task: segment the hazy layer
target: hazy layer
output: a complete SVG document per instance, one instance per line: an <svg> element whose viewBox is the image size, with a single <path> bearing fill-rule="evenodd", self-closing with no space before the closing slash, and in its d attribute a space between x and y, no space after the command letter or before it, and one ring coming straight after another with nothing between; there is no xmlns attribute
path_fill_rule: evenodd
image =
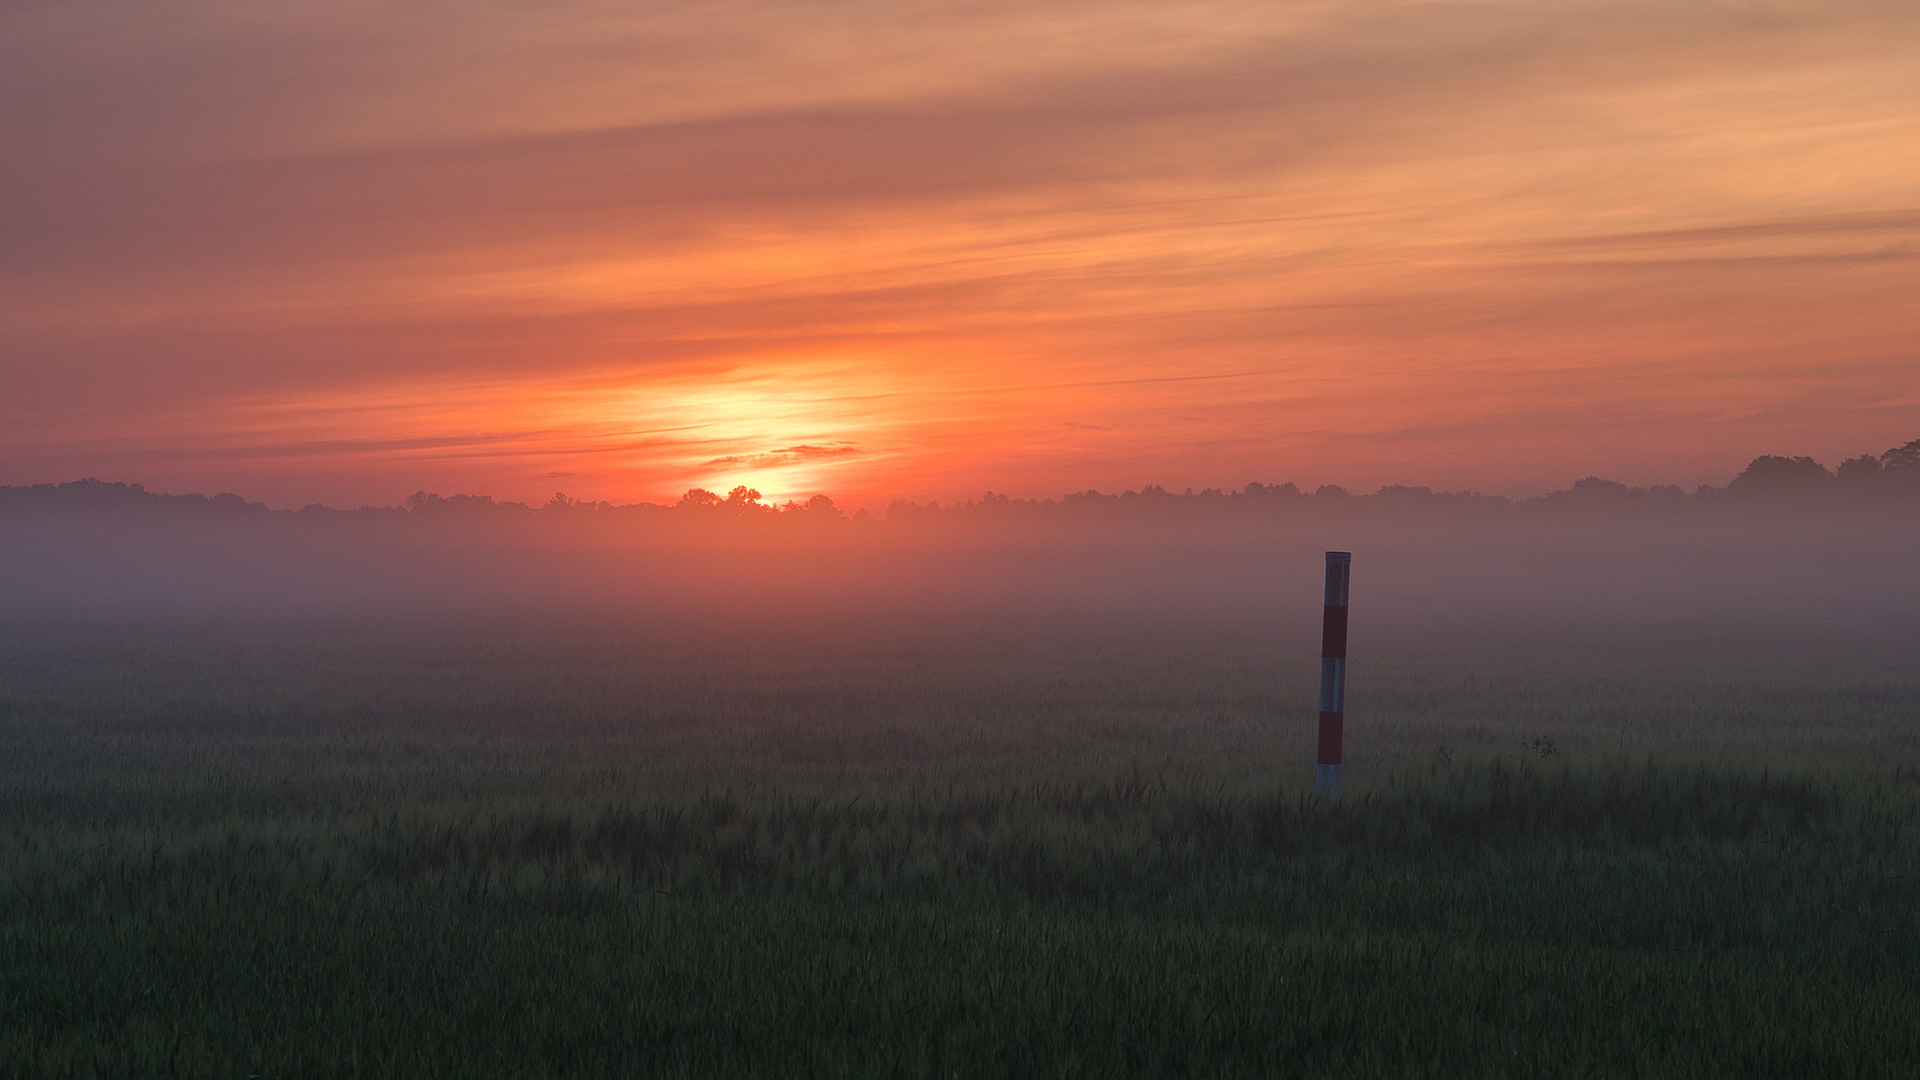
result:
<svg viewBox="0 0 1920 1080"><path fill-rule="evenodd" d="M1308 634L1318 626L1323 551L1352 551L1355 640L1375 631L1521 620L1567 625L1828 628L1911 625L1920 606L1920 566L1911 545L1920 510L1907 501L1608 498L1517 505L1428 495L1356 498L1263 495L1070 500L1061 504L992 504L939 511L901 506L884 519L849 518L830 507L776 514L726 509L418 507L414 510L271 512L244 504L64 509L0 513L0 588L10 618L221 615L294 618L417 615L612 617L675 626L926 626L1086 620L1090 624L1258 618Z"/></svg>

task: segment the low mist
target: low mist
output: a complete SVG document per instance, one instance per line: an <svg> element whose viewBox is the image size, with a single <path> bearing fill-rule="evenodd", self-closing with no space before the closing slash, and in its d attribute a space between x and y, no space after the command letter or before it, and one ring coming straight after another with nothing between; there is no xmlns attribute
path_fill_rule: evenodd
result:
<svg viewBox="0 0 1920 1080"><path fill-rule="evenodd" d="M1011 626L1022 623L1140 624L1252 619L1309 632L1316 626L1323 550L1353 551L1355 633L1516 622L1627 630L1684 627L1888 633L1913 626L1920 603L1920 561L1913 554L1920 499L1893 487L1869 497L1841 490L1631 490L1597 481L1526 502L1401 488L1363 496L1256 485L1237 492L1084 494L1036 503L991 497L952 507L897 504L883 515L847 515L820 498L805 506L765 507L743 491L665 507L556 502L540 509L463 497L416 496L405 509L274 511L233 496L177 497L91 482L0 490L0 586L8 619L174 618L329 619L383 616L633 619L658 628L752 626Z"/></svg>

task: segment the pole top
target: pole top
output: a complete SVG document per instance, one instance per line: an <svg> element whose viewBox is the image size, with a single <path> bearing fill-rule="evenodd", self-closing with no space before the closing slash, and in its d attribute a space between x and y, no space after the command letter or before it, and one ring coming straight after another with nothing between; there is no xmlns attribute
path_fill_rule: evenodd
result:
<svg viewBox="0 0 1920 1080"><path fill-rule="evenodd" d="M1351 563L1352 556L1350 552L1340 551L1326 551L1326 561L1329 563Z"/></svg>

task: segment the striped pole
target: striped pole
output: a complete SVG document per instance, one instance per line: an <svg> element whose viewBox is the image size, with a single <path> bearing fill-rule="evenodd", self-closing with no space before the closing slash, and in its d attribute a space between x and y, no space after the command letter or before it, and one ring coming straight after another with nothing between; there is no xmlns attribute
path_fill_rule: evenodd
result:
<svg viewBox="0 0 1920 1080"><path fill-rule="evenodd" d="M1343 742L1343 723L1349 587L1351 552L1328 551L1326 555L1326 573L1323 618L1323 637L1319 705L1318 748L1315 794L1337 801L1339 797Z"/></svg>

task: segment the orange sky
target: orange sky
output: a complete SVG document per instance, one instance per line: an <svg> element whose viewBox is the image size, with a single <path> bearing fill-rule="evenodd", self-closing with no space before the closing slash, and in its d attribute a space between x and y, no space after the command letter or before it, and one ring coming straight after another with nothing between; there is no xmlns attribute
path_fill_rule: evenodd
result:
<svg viewBox="0 0 1920 1080"><path fill-rule="evenodd" d="M1633 483L1722 483L1757 453L1810 453L1830 463L1920 436L1920 4L1897 2L1364 2L680 3L416 4L107 0L0 10L0 113L9 146L0 204L0 484L102 476L174 491L229 489L279 505L393 503L415 490L631 501L747 482L779 500L826 492L845 504L1094 488L1407 483L1528 494L1595 473Z"/></svg>

